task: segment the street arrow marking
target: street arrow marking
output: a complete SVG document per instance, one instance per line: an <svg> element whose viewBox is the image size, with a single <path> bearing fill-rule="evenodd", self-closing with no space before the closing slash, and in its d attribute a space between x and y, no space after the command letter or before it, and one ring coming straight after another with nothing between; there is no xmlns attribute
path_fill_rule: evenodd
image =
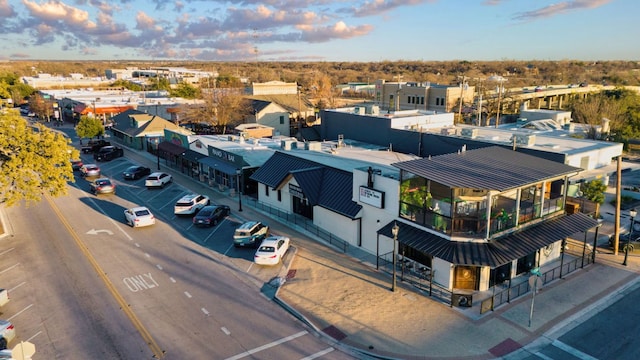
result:
<svg viewBox="0 0 640 360"><path fill-rule="evenodd" d="M91 229L91 230L87 232L87 234L92 235L96 235L103 232L108 234L109 235L113 235L113 232L109 230L102 229L98 230L94 229Z"/></svg>

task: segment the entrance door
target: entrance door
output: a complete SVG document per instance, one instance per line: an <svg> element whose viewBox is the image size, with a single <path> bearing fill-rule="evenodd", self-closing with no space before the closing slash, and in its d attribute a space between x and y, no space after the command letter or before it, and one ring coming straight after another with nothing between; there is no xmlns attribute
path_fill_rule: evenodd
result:
<svg viewBox="0 0 640 360"><path fill-rule="evenodd" d="M312 206L308 205L308 201L305 200L295 196L292 197L293 205L293 212L297 214L301 215L309 219L313 220L313 210Z"/></svg>
<svg viewBox="0 0 640 360"><path fill-rule="evenodd" d="M460 289L478 290L479 269L478 267L464 266L457 266L455 269L455 278L454 287Z"/></svg>

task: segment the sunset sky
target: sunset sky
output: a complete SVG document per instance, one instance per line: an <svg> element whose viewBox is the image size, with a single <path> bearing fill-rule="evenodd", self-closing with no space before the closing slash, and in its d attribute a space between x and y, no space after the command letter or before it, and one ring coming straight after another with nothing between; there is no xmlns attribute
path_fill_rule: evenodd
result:
<svg viewBox="0 0 640 360"><path fill-rule="evenodd" d="M640 60L638 20L640 0L576 0L558 1L536 0L253 0L209 1L189 0L110 0L0 0L0 37L3 49L0 60L159 60L248 61L382 61L405 60L433 61L448 60Z"/></svg>

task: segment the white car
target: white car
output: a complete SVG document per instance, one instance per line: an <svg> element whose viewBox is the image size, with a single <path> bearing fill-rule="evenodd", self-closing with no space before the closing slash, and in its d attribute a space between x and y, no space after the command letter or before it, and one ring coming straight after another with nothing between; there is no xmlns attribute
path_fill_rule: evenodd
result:
<svg viewBox="0 0 640 360"><path fill-rule="evenodd" d="M201 210L205 206L210 205L210 199L206 196L198 194L190 194L184 196L175 203L174 210L174 214L179 215L192 215Z"/></svg>
<svg viewBox="0 0 640 360"><path fill-rule="evenodd" d="M147 176L146 180L145 181L145 185L147 188L154 187L162 187L162 188L173 181L171 175L163 172L154 172Z"/></svg>
<svg viewBox="0 0 640 360"><path fill-rule="evenodd" d="M0 320L0 348L3 350L7 348L7 344L14 339L16 335L14 325L10 322L6 320Z"/></svg>
<svg viewBox="0 0 640 360"><path fill-rule="evenodd" d="M124 211L125 220L129 226L134 227L140 227L154 225L156 221L154 216L147 207L135 207Z"/></svg>
<svg viewBox="0 0 640 360"><path fill-rule="evenodd" d="M281 262L290 245L290 238L283 236L271 236L264 239L254 256L254 262L259 265L275 265Z"/></svg>

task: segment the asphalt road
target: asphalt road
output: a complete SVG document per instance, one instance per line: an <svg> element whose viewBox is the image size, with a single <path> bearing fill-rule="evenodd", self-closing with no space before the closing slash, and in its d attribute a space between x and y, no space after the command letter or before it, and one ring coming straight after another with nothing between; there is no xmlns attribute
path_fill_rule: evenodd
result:
<svg viewBox="0 0 640 360"><path fill-rule="evenodd" d="M230 359L253 358L291 359L315 358L322 359L352 359L310 333L307 327L261 293L266 284L279 273L280 267L264 267L253 264L253 249L235 249L232 244L232 234L236 226L246 220L234 213L215 227L207 228L193 227L190 217L178 217L173 214L173 203L190 190L175 183L163 189L145 189L144 180L124 181L119 174L133 163L123 158L99 164L104 174L115 180L118 194L96 196L88 193L88 181L79 177L71 186L69 195L29 207L17 207L6 210L15 235L0 243L0 280L10 285L12 301L2 309L4 318L10 317L17 327L18 340L31 340L37 347L36 358L100 358L131 359L150 358L154 355L168 359ZM153 227L131 228L124 223L123 209L138 205L147 205L159 220ZM85 163L92 162L90 156L84 155Z"/></svg>

